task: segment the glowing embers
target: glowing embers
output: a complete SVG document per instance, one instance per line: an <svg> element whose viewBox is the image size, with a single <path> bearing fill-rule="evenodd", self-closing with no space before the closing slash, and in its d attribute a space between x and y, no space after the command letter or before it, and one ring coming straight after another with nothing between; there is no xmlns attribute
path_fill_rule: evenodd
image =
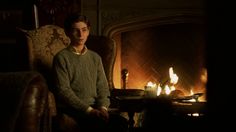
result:
<svg viewBox="0 0 236 132"><path fill-rule="evenodd" d="M195 117L204 116L204 114L202 113L188 113L187 115L191 117Z"/></svg>

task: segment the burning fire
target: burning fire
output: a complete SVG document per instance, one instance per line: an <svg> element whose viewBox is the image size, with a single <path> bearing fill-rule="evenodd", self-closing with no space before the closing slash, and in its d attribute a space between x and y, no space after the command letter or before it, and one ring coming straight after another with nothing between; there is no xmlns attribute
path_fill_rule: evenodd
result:
<svg viewBox="0 0 236 132"><path fill-rule="evenodd" d="M161 94L167 95L171 94L170 93L176 89L174 85L177 84L179 78L178 77L174 72L173 69L173 67L170 67L169 70L169 75L170 79L168 79L168 81L163 84L158 84L158 85L157 87L156 83L150 82L149 81L145 87L145 90L154 91L156 92L156 96L163 95Z"/></svg>
<svg viewBox="0 0 236 132"><path fill-rule="evenodd" d="M154 97L162 95L170 95L171 93L171 97L186 97L190 98L187 100L190 102L197 102L199 101L199 97L201 97L203 93L194 93L192 88L190 91L190 95L188 96L184 96L184 93L180 90L176 90L176 88L175 86L178 82L179 78L176 73L174 73L173 67L170 67L169 70L169 79L165 82L161 84L160 82L157 86L157 84L153 82L148 82L145 88L146 95L150 97ZM206 75L204 74L205 76L203 76L200 78L204 80L202 81L206 81L206 77L207 79Z"/></svg>
<svg viewBox="0 0 236 132"><path fill-rule="evenodd" d="M193 90L191 88L190 92L190 96L193 96L194 94ZM190 99L189 102L196 102L197 100L193 98L194 99Z"/></svg>
<svg viewBox="0 0 236 132"><path fill-rule="evenodd" d="M172 67L170 67L169 70L170 83L173 84L173 85L177 83L179 78L178 77L174 72Z"/></svg>

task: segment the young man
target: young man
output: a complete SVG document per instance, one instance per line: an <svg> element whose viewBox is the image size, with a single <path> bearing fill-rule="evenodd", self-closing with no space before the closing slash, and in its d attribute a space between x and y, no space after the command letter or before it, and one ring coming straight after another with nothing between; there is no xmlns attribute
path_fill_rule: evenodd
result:
<svg viewBox="0 0 236 132"><path fill-rule="evenodd" d="M110 93L102 62L101 57L95 52L87 48L85 44L89 35L90 28L90 24L86 16L81 15L77 13L75 13L68 16L65 21L64 26L65 33L69 37L71 41L69 46L56 54L53 61L53 70L54 72L56 89L55 90L57 101L58 106L58 110L69 115L75 119L78 123L82 130L88 131L91 130L109 130L112 124L111 118L108 112L108 108L110 104L110 100L109 99Z"/></svg>

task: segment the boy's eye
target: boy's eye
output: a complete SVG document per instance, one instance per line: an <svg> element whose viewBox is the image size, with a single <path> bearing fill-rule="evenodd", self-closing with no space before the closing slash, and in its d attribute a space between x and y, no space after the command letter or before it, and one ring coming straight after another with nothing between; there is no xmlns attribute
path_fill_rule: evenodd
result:
<svg viewBox="0 0 236 132"><path fill-rule="evenodd" d="M85 28L81 30L84 32L87 31L87 28Z"/></svg>

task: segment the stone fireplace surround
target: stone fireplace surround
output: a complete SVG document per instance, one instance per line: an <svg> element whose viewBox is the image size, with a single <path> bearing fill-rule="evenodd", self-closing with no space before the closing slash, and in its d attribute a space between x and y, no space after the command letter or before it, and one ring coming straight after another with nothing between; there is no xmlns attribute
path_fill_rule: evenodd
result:
<svg viewBox="0 0 236 132"><path fill-rule="evenodd" d="M179 77L179 81L176 87L184 91L185 94L190 94L190 89L194 92L206 92L205 82L201 78L202 74L206 73L205 64L205 26L204 15L196 13L178 13L173 15L153 15L130 18L112 22L104 27L102 35L110 37L116 42L117 52L113 75L114 84L116 88L122 88L121 70L125 68L129 70L129 77L127 87L131 89L134 88L143 89L145 85L148 81L153 81L160 83L167 79L169 66L172 66Z"/></svg>

